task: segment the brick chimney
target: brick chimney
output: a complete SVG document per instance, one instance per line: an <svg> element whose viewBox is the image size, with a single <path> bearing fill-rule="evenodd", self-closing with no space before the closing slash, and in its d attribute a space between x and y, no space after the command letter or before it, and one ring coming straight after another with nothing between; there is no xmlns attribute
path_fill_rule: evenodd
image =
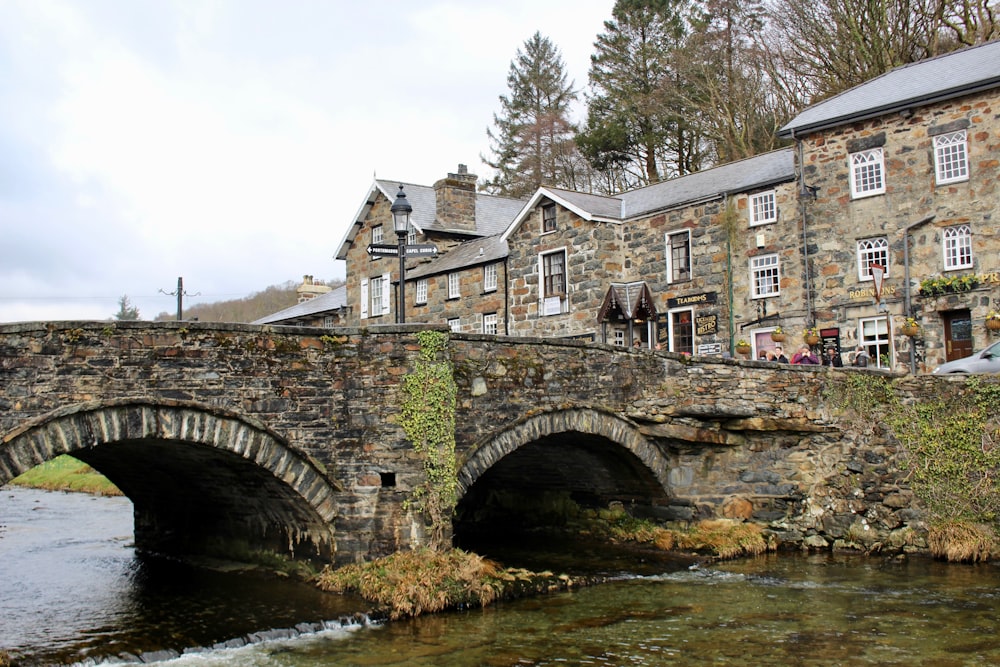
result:
<svg viewBox="0 0 1000 667"><path fill-rule="evenodd" d="M476 190L477 176L469 173L466 165L458 164L458 173L449 173L446 178L437 181L434 185L436 201L436 215L438 224L446 228L471 231L476 231L475 207L476 203Z"/></svg>

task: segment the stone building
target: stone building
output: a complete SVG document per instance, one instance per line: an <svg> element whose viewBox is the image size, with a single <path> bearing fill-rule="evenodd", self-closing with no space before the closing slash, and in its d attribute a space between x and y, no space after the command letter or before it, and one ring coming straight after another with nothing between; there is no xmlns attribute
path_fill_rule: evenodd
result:
<svg viewBox="0 0 1000 667"><path fill-rule="evenodd" d="M989 311L997 308L1000 295L1000 239L996 217L1000 199L1000 40L896 69L803 111L780 130L779 135L794 140L801 176L803 236L807 239L807 305L828 342L848 349L863 345L877 365L929 371L946 360L963 357L988 344L990 334L984 322ZM900 332L908 316L921 326L911 338ZM880 267L884 267L879 302L874 299Z"/></svg>
<svg viewBox="0 0 1000 667"><path fill-rule="evenodd" d="M454 331L548 337L569 337L625 345L638 344L688 354L734 354L737 341L747 341L754 359L766 355L784 334L787 356L802 343L806 327L818 329L820 351L833 347L846 362L861 345L878 366L923 372L982 347L990 340L984 321L989 311L1000 309L1000 238L993 215L1000 201L1000 42L992 42L903 67L802 111L779 131L793 146L614 196L601 196L541 186L526 202L476 193L476 178L463 166L431 186L402 185L413 210L408 243L436 245L438 256L407 259L406 322L448 322ZM399 256L370 255L368 246L397 243L389 210L400 186L396 181L375 180L335 255L346 262L347 286L342 323L362 326L396 322ZM912 337L902 333L905 317L914 317L920 326Z"/></svg>

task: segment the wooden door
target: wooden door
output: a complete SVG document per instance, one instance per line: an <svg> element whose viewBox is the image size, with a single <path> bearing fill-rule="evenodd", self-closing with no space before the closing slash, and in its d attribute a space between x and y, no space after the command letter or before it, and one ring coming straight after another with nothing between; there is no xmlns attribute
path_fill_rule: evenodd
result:
<svg viewBox="0 0 1000 667"><path fill-rule="evenodd" d="M972 354L973 350L971 317L970 311L965 309L947 312L943 314L945 335L945 348L947 361L966 357Z"/></svg>

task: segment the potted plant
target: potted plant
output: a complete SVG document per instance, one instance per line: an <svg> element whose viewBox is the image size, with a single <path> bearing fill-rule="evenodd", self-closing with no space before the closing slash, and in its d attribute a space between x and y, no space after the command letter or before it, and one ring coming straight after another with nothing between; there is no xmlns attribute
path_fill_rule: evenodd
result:
<svg viewBox="0 0 1000 667"><path fill-rule="evenodd" d="M736 343L736 351L740 354L747 356L751 353L751 344L744 339L739 339Z"/></svg>
<svg viewBox="0 0 1000 667"><path fill-rule="evenodd" d="M806 327L803 333L803 338L806 343L811 346L818 344L820 340L819 330L815 327Z"/></svg>
<svg viewBox="0 0 1000 667"><path fill-rule="evenodd" d="M906 336L913 337L919 334L920 328L915 318L911 317L906 317L901 328L901 332Z"/></svg>
<svg viewBox="0 0 1000 667"><path fill-rule="evenodd" d="M991 309L987 314L985 321L987 329L991 331L996 331L1000 330L1000 312Z"/></svg>
<svg viewBox="0 0 1000 667"><path fill-rule="evenodd" d="M777 326L775 329L770 332L770 336L773 341L778 342L782 342L785 340L786 336L781 327Z"/></svg>

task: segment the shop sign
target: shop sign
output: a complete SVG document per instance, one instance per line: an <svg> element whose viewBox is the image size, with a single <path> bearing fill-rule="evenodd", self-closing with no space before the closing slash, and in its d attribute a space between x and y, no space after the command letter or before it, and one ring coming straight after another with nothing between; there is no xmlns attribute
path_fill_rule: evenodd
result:
<svg viewBox="0 0 1000 667"><path fill-rule="evenodd" d="M875 295L875 291L874 287L854 289L848 291L850 299L857 300L869 298L874 299ZM882 287L881 295L882 297L895 295L897 291L896 287L891 285L886 285Z"/></svg>
<svg viewBox="0 0 1000 667"><path fill-rule="evenodd" d="M696 316L695 320L696 328L696 335L700 336L716 334L718 331L718 315L713 313L713 314L702 315Z"/></svg>
<svg viewBox="0 0 1000 667"><path fill-rule="evenodd" d="M699 344L697 348L697 354L700 356L721 355L722 351L721 343L708 343L704 344Z"/></svg>
<svg viewBox="0 0 1000 667"><path fill-rule="evenodd" d="M667 300L667 307L672 309L684 306L707 304L714 304L717 300L717 292L707 292L704 293L671 298Z"/></svg>

